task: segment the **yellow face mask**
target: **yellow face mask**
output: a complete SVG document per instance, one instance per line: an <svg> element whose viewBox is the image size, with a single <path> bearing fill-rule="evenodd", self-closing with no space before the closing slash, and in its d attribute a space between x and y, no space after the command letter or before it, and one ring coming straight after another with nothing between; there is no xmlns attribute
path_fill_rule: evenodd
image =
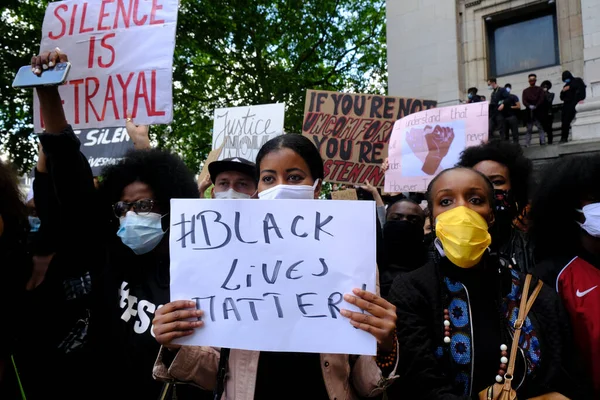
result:
<svg viewBox="0 0 600 400"><path fill-rule="evenodd" d="M435 229L437 238L441 241L445 255L454 264L462 268L470 268L476 265L481 259L484 253L491 243L491 237L488 231L488 225L484 218L476 212L464 206L460 206L440 214L436 219L436 224Z"/></svg>

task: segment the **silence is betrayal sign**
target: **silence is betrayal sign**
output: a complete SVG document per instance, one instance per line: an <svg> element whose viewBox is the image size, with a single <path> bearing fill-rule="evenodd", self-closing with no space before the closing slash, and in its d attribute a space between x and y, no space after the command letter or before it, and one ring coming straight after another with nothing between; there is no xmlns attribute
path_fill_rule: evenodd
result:
<svg viewBox="0 0 600 400"><path fill-rule="evenodd" d="M358 287L372 292L376 290L375 229L375 202L307 200L220 200L174 199L171 203L170 239L171 265L171 300L191 300L196 302L196 308L204 310L204 327L195 330L193 335L180 339L178 343L252 350L376 355L376 340L372 335L352 327L347 318L341 316L340 309L361 311L343 300L343 295Z"/></svg>
<svg viewBox="0 0 600 400"><path fill-rule="evenodd" d="M384 186L384 172L380 167L387 154L387 149L393 126L395 121L407 115L436 107L437 101L374 95L342 93L327 91L307 90L304 119L302 130L302 134L313 141L325 162L325 180L331 182L358 184L363 184L367 181L378 187Z"/></svg>
<svg viewBox="0 0 600 400"><path fill-rule="evenodd" d="M270 104L215 109L213 125L213 150L223 147L218 160L237 157L242 158L255 162L258 152L264 143L271 139L284 133L285 103Z"/></svg>
<svg viewBox="0 0 600 400"><path fill-rule="evenodd" d="M115 127L111 128L95 129L73 130L78 137L81 143L80 150L87 158L92 170L94 176L100 176L103 168L106 166L115 164L121 160L126 152L134 148L134 144L130 139L125 127Z"/></svg>
<svg viewBox="0 0 600 400"><path fill-rule="evenodd" d="M488 140L488 102L481 102L440 108L420 112L406 117L396 122L393 129L389 149L389 167L385 177L385 191L393 193L398 192L425 192L432 179L443 170L455 166L459 160L461 152L467 147L479 145Z"/></svg>
<svg viewBox="0 0 600 400"><path fill-rule="evenodd" d="M67 54L72 65L66 84L59 88L68 122L76 129L112 127L121 125L129 112L138 124L166 124L172 121L172 70L178 0L119 0L103 1L81 0L52 1L47 7L43 23L40 51L50 51L58 47L60 51ZM38 98L34 95L34 122L36 131L41 131L42 125L40 118Z"/></svg>

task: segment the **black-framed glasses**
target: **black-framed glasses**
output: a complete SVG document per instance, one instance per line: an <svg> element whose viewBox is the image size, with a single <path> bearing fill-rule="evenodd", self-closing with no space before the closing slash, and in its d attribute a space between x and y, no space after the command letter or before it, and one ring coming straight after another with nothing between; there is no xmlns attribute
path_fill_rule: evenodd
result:
<svg viewBox="0 0 600 400"><path fill-rule="evenodd" d="M113 205L113 212L117 218L124 217L128 211L133 210L136 214L141 213L147 213L153 210L155 205L155 201L151 199L143 199L133 202L119 201Z"/></svg>

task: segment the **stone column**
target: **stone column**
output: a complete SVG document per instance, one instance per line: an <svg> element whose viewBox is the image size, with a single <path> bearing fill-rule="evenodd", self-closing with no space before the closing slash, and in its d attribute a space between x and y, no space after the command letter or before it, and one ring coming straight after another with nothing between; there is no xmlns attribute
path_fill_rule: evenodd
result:
<svg viewBox="0 0 600 400"><path fill-rule="evenodd" d="M584 41L584 74L583 79L587 86L587 93L586 100L577 106L577 114L576 119L572 126L572 137L574 141L579 140L600 139L600 2L597 0L581 0L582 18Z"/></svg>

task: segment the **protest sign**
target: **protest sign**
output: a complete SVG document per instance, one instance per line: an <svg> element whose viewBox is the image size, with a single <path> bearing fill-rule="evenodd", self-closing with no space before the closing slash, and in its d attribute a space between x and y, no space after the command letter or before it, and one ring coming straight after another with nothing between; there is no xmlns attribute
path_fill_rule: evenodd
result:
<svg viewBox="0 0 600 400"><path fill-rule="evenodd" d="M216 149L224 145L219 160L236 157L242 158L255 162L258 152L264 143L273 138L284 133L285 103L272 104L238 107L215 109L214 113L212 149Z"/></svg>
<svg viewBox="0 0 600 400"><path fill-rule="evenodd" d="M218 200L174 199L171 203L170 241L171 263L171 300L192 300L204 313L205 326L195 330L192 335L178 340L179 344L211 346L262 351L279 351L376 355L376 340L369 333L353 328L348 319L341 316L340 309L360 310L342 299L356 287L376 292L375 226L374 202L306 200Z"/></svg>
<svg viewBox="0 0 600 400"><path fill-rule="evenodd" d="M68 122L76 129L119 126L129 113L139 125L166 124L172 121L172 70L178 0L118 0L102 1L80 0L66 0L49 3L43 21L40 51L50 51L56 48L67 54L72 65L66 84L59 88ZM34 123L36 131L41 131L43 122L40 118L39 101L34 94Z"/></svg>
<svg viewBox="0 0 600 400"><path fill-rule="evenodd" d="M357 192L356 189L346 189L344 190L333 191L332 190L331 195L332 200L358 200Z"/></svg>
<svg viewBox="0 0 600 400"><path fill-rule="evenodd" d="M411 113L435 107L436 101L363 94L340 93L327 91L307 90L304 119L302 133L314 142L324 160L325 181L363 185L367 180L377 187L382 187L384 180L384 172L380 167L387 154L387 148L394 122Z"/></svg>
<svg viewBox="0 0 600 400"><path fill-rule="evenodd" d="M134 148L134 144L130 139L125 127L112 127L114 128L95 129L73 130L81 142L80 150L87 158L92 170L94 176L100 176L104 166L115 164L120 161L126 152Z"/></svg>
<svg viewBox="0 0 600 400"><path fill-rule="evenodd" d="M455 166L460 157L460 153L467 147L481 144L488 139L488 102L468 104L439 108L414 114L397 121L394 125L389 148L389 168L385 175L385 191L390 193L407 192L425 192L430 181L442 170Z"/></svg>

